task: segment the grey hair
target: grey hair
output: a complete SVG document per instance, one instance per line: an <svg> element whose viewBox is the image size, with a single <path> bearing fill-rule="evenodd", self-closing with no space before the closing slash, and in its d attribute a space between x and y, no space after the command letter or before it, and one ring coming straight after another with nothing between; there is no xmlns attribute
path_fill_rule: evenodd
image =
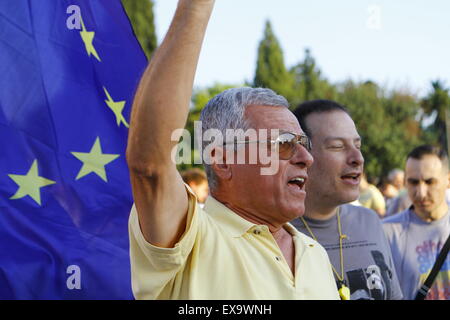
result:
<svg viewBox="0 0 450 320"><path fill-rule="evenodd" d="M244 87L240 88L234 88L226 90L215 96L206 104L201 113L200 119L203 133L209 129L216 129L220 131L225 138L227 129L240 129L245 130L249 129L249 124L244 115L246 107L251 105L284 107L289 108L289 104L283 96L276 94L273 90L265 88L257 88ZM209 186L211 190L215 189L218 185L218 180L211 166L205 163L205 158L203 162L207 176ZM202 144L202 151L211 142L203 141L202 137L196 136L198 145Z"/></svg>
<svg viewBox="0 0 450 320"><path fill-rule="evenodd" d="M404 171L398 168L394 168L396 169L392 169L388 174L388 181L391 182L393 181L394 177L398 174L404 174Z"/></svg>

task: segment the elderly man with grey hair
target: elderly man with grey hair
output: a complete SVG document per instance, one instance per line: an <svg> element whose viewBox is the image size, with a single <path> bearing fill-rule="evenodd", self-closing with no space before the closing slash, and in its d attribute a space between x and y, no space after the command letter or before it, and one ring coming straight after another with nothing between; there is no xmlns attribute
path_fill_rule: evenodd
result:
<svg viewBox="0 0 450 320"><path fill-rule="evenodd" d="M244 88L227 90L211 100L203 110L201 118L204 131L212 129L223 134L228 129L251 129L258 133L255 139L225 140L208 144L209 155L206 168L211 191L203 209L199 207L194 194L183 182L171 157L171 152L178 142L171 139L173 132L185 126L196 67L207 24L214 5L214 0L180 0L173 20L164 40L151 61L141 80L133 106L127 154L135 204L132 209L129 222L132 287L136 299L339 299L326 251L317 242L297 231L288 222L304 213L304 183L313 160L308 150L310 144L284 98L267 89ZM246 155L242 164L232 161L239 150L249 150L252 145L268 153L277 170L269 174L261 174L268 165L259 160L252 164ZM263 135L264 131L270 131L270 138Z"/></svg>
<svg viewBox="0 0 450 320"><path fill-rule="evenodd" d="M389 182L393 184L398 190L398 195L390 201L390 203L386 210L386 214L385 214L384 218L394 215L405 210L411 206L411 201L408 195L407 191L404 187L404 177L405 175L403 170L397 168L390 171L388 177Z"/></svg>

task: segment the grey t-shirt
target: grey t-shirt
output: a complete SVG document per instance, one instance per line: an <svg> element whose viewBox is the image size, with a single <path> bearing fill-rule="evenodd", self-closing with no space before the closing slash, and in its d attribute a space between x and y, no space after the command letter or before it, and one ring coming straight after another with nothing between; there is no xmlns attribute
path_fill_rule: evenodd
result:
<svg viewBox="0 0 450 320"><path fill-rule="evenodd" d="M411 206L411 208L383 220L383 227L390 244L396 270L405 299L414 299L420 286L423 284L450 232L450 213L448 212L445 216L438 220L429 223L422 220L416 215ZM427 299L450 299L450 254L443 265L435 280L433 285L426 298Z"/></svg>
<svg viewBox="0 0 450 320"><path fill-rule="evenodd" d="M351 300L363 299L388 300L403 299L402 294L395 271L389 245L383 231L380 219L374 211L363 207L348 204L340 206L340 214L342 233L348 237L343 240L344 276L351 293ZM340 276L341 272L340 265L340 250L337 217L326 220L317 220L304 217L307 223L321 245L325 248L334 267ZM291 222L299 231L311 237L300 218Z"/></svg>

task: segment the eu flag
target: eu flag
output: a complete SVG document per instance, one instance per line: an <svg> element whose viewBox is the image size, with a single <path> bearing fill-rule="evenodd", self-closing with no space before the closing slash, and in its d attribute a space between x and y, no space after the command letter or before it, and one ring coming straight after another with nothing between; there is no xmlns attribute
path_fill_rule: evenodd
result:
<svg viewBox="0 0 450 320"><path fill-rule="evenodd" d="M82 0L1 0L0 5L0 299L132 299L128 243L127 221L132 202L132 197L125 154L132 98L147 61L136 39L124 10L119 0L98 1Z"/></svg>

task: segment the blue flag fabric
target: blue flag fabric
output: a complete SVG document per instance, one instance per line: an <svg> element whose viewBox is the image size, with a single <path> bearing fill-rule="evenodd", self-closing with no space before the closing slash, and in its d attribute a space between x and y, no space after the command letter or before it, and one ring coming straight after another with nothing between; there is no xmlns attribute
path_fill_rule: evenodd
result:
<svg viewBox="0 0 450 320"><path fill-rule="evenodd" d="M0 8L0 299L132 299L127 224L132 197L125 155L130 110L134 92L147 61L135 37L125 12L119 0L98 1L80 0L1 0Z"/></svg>

